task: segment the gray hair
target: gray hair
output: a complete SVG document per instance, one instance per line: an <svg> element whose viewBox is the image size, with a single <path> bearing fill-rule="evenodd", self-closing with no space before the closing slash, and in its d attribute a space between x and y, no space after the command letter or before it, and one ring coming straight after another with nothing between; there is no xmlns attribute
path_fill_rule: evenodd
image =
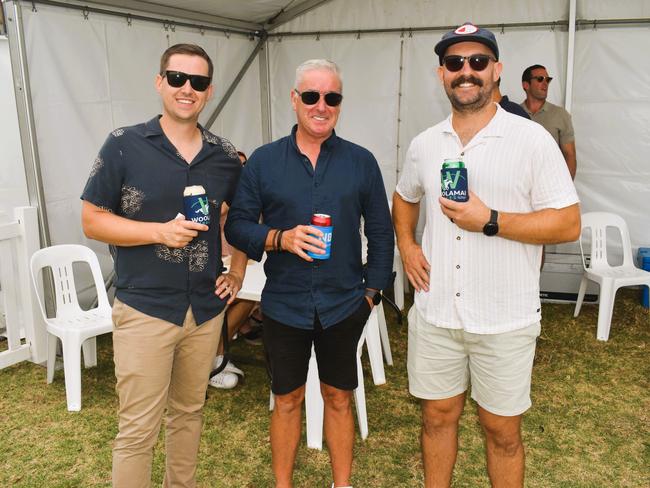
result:
<svg viewBox="0 0 650 488"><path fill-rule="evenodd" d="M309 71L318 70L325 70L334 73L337 77L341 86L341 92L343 84L341 72L336 63L325 59L312 59L304 62L297 67L294 88L297 90L300 83L305 73Z"/></svg>

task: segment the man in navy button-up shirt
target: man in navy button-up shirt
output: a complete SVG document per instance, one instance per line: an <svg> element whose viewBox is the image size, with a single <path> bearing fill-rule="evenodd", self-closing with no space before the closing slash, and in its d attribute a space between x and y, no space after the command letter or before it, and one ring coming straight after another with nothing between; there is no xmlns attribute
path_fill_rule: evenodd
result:
<svg viewBox="0 0 650 488"><path fill-rule="evenodd" d="M119 406L119 431L113 447L113 487L150 486L152 455L165 407L167 411L165 486L194 486L205 393L221 330L226 302L231 303L241 286L246 260L244 253L233 253L231 273L222 276L219 217L222 201L230 204L241 169L235 149L228 141L212 134L198 124L198 116L212 94L212 62L203 49L196 45L180 44L168 48L162 56L156 86L162 100L163 114L143 124L117 129L110 134L95 161L83 193L82 224L87 236L116 246L115 266L117 289L113 312L113 344ZM211 220L209 226L182 218L184 187L202 185L207 195Z"/></svg>
<svg viewBox="0 0 650 488"><path fill-rule="evenodd" d="M267 280L262 296L262 307L265 316L264 337L273 376L272 390L276 396L271 425L273 468L278 486L290 486L296 451L300 435L300 411L312 342L315 348L325 406L325 432L331 458L335 486L348 486L351 471L354 427L351 406L351 391L357 387L356 356L357 343L373 304L378 303L379 291L388 285L392 269L394 240L390 214L381 173L376 160L370 152L337 136L334 129L340 110L342 85L337 65L324 59L304 62L297 70L295 86L290 98L298 120L290 135L255 150L245 167L226 224L226 239L256 261L267 251L265 266ZM323 255L325 246L318 238L323 234L309 225L312 214L329 214L333 228L330 259L313 259L307 252ZM362 265L360 225L362 216L368 243L367 268Z"/></svg>

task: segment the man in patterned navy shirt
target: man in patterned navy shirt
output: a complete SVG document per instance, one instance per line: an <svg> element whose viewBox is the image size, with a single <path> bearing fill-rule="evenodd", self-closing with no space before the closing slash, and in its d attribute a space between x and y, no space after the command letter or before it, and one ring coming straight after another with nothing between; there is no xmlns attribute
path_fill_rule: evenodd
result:
<svg viewBox="0 0 650 488"><path fill-rule="evenodd" d="M177 44L166 50L162 57L156 87L162 99L163 114L141 124L116 130L110 134L95 161L82 196L82 225L87 237L115 245L116 298L113 309L113 337L115 369L119 399L119 431L113 447L113 487L150 487L152 453L166 406L166 461L165 486L184 487L195 486L195 474L206 389L222 326L225 306L233 300L241 286L247 257L239 251L233 254L230 274L222 274L219 209L223 201L230 205L241 169L236 151L230 142L212 134L198 124L198 117L212 94L213 65L207 53L197 45ZM205 188L209 202L211 221L209 226L182 219L184 187L198 184Z"/></svg>

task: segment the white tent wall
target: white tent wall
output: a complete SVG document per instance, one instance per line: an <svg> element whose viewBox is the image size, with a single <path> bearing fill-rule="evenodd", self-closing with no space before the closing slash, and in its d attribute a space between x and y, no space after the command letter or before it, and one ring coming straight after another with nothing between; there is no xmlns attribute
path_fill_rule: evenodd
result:
<svg viewBox="0 0 650 488"><path fill-rule="evenodd" d="M160 101L154 86L161 53L170 45L180 42L194 42L205 48L215 64L215 95L202 114L202 122L206 121L256 44L244 36L226 36L221 33L181 27L166 28L160 23L132 20L130 26L124 18L92 13L85 19L79 10L39 5L35 12L27 8L23 10L28 63L46 206L52 244L78 242L90 245L102 256L102 267L106 272L111 265L106 246L84 238L80 225L80 195L95 157L109 132L116 128L145 121L161 111ZM222 114L211 129L249 151L261 144L261 133L258 70L252 66Z"/></svg>
<svg viewBox="0 0 650 488"><path fill-rule="evenodd" d="M271 103L273 138L283 137L288 134L295 121L289 97L294 84L296 66L305 60L315 58L325 58L335 60L343 72L344 100L339 121L336 130L343 137L370 149L379 161L388 194L392 194L395 184L396 122L397 118L400 44L394 36L365 36L357 40L353 35L342 38L327 37L318 41L313 38L298 37L269 42L271 91Z"/></svg>
<svg viewBox="0 0 650 488"><path fill-rule="evenodd" d="M13 220L13 208L29 205L29 201L23 161L15 96L13 88L12 70L7 37L0 36L0 184L0 221Z"/></svg>
<svg viewBox="0 0 650 488"><path fill-rule="evenodd" d="M576 183L584 211L607 210L623 216L629 226L633 246L650 246L650 59L648 52L650 41L650 29L646 27L588 28L577 35L574 87L580 87L574 92L572 113L577 136L578 172Z"/></svg>

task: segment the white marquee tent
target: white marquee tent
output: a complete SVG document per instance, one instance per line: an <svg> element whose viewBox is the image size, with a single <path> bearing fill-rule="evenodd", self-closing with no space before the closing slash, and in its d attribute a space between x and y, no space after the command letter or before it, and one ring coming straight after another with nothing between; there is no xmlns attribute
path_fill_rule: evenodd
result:
<svg viewBox="0 0 650 488"><path fill-rule="evenodd" d="M395 187L410 139L448 115L450 106L435 74L437 60L432 49L443 32L468 20L495 31L504 65L501 90L515 101L522 101L521 73L528 64L543 63L554 78L548 99L571 110L576 133L578 168L576 183L584 211L603 210L622 214L630 227L634 247L650 245L650 55L650 0L499 0L478 2L474 0L158 0L30 1L4 0L5 34L0 37L0 220L11 216L15 206L32 205L39 209L42 244L85 243L104 256L104 271L111 267L105 246L85 240L80 227L80 194L97 151L111 129L144 121L161 110L153 82L160 54L169 45L182 41L201 44L215 61L216 95L203 113L201 123L248 153L263 143L287 134L295 120L288 100L296 66L304 59L326 57L342 66L345 99L337 131L341 135L370 149L379 160L389 196Z"/></svg>

